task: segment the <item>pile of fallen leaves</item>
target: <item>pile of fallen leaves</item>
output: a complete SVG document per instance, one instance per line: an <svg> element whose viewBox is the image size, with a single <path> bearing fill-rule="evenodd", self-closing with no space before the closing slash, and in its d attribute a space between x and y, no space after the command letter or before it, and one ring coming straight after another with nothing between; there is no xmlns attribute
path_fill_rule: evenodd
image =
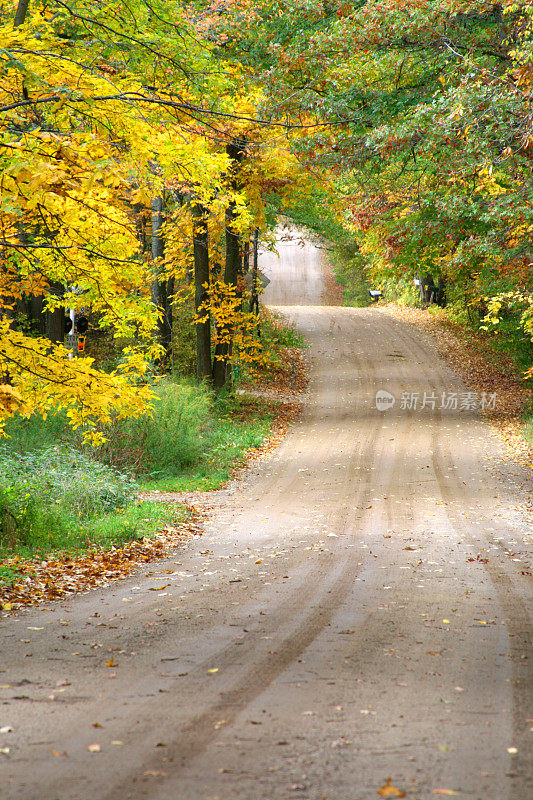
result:
<svg viewBox="0 0 533 800"><path fill-rule="evenodd" d="M473 330L449 320L443 311L417 309L388 304L383 308L395 318L415 325L431 335L437 352L462 378L467 386L474 391L498 394L496 407L483 412L492 422L500 435L511 449L515 458L521 462L531 466L533 459L533 452L523 434L523 423L522 416L526 405L531 399L532 391L531 382L524 380L520 371L510 355L500 353L496 355L488 335L481 331Z"/></svg>
<svg viewBox="0 0 533 800"><path fill-rule="evenodd" d="M108 585L111 581L129 576L140 564L166 556L186 538L199 533L201 514L196 508L189 506L186 521L176 526L167 524L156 535L118 547L108 548L93 548L76 555L58 553L52 558L37 562L17 556L3 560L2 565L13 571L17 576L11 586L0 588L0 608L6 611L24 606L69 596L89 589Z"/></svg>

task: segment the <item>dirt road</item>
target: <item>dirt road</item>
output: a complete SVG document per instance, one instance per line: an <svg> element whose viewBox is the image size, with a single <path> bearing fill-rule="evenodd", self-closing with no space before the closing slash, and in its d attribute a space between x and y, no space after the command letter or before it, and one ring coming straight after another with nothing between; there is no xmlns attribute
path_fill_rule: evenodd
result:
<svg viewBox="0 0 533 800"><path fill-rule="evenodd" d="M533 796L530 619L531 599L527 544L531 537L524 507L525 478L486 423L474 411L439 408L454 391L463 404L465 389L416 331L379 310L301 305L300 282L283 279L283 260L262 262L272 281L267 291L308 340L311 379L304 413L280 447L254 464L246 476L209 500L214 506L202 537L193 539L169 561L155 563L135 577L73 599L1 619L0 718L0 749L0 797L12 800L141 800L365 800L374 798L387 780L414 800L449 794L470 800L522 800ZM307 245L305 268L320 289L320 252ZM380 412L374 398L383 389L397 398L393 407ZM418 409L402 409L401 393L419 393ZM296 249L287 243L283 258L294 261L288 274L298 275Z"/></svg>

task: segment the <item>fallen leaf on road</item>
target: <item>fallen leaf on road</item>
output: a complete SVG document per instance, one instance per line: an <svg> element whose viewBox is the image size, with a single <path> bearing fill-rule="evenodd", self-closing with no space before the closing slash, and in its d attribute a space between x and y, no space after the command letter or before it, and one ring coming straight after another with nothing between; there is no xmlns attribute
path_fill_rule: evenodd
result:
<svg viewBox="0 0 533 800"><path fill-rule="evenodd" d="M117 662L116 664L113 658L111 658L106 664L105 666L108 667L114 667L118 666Z"/></svg>
<svg viewBox="0 0 533 800"><path fill-rule="evenodd" d="M143 773L144 776L152 777L156 777L161 776L163 777L168 775L168 773L161 770L148 770Z"/></svg>
<svg viewBox="0 0 533 800"><path fill-rule="evenodd" d="M218 672L220 670L217 668L207 669L208 674L214 674Z"/></svg>
<svg viewBox="0 0 533 800"><path fill-rule="evenodd" d="M406 797L405 793L395 787L391 785L391 778L388 778L385 785L377 792L380 796L385 797Z"/></svg>
<svg viewBox="0 0 533 800"><path fill-rule="evenodd" d="M95 743L88 745L87 750L92 753L97 753L101 752L101 748L100 744L96 743Z"/></svg>
<svg viewBox="0 0 533 800"><path fill-rule="evenodd" d="M119 740L112 740L111 743L111 745L116 746L120 746L124 744L124 742Z"/></svg>
<svg viewBox="0 0 533 800"><path fill-rule="evenodd" d="M61 752L54 749L53 750L52 748L51 753L54 757L60 757L65 756L67 755L66 751L61 751Z"/></svg>
<svg viewBox="0 0 533 800"><path fill-rule="evenodd" d="M459 795L459 792L449 789L444 789L438 788L433 790L433 794L443 795L450 796L455 796Z"/></svg>
<svg viewBox="0 0 533 800"><path fill-rule="evenodd" d="M0 748L0 753L6 755L8 755L10 752L10 748L8 747L2 747L4 748Z"/></svg>
<svg viewBox="0 0 533 800"><path fill-rule="evenodd" d="M43 630L44 628L45 627L40 627L31 626L27 627L28 630L37 631Z"/></svg>
<svg viewBox="0 0 533 800"><path fill-rule="evenodd" d="M516 754L518 751L519 750L515 747L509 747L508 746L507 751L509 754Z"/></svg>
<svg viewBox="0 0 533 800"><path fill-rule="evenodd" d="M172 584L166 584L160 587L149 587L149 590L152 591L161 591L171 585Z"/></svg>
<svg viewBox="0 0 533 800"><path fill-rule="evenodd" d="M14 730L12 726L4 726L0 728L0 734L4 734L12 732Z"/></svg>

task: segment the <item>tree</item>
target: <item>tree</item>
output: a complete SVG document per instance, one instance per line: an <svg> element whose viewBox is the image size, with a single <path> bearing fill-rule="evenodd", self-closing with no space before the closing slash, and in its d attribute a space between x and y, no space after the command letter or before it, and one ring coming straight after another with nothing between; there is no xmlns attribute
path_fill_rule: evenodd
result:
<svg viewBox="0 0 533 800"><path fill-rule="evenodd" d="M197 378L199 383L203 381L212 382L211 337L211 329L208 304L210 276L209 253L209 238L206 211L202 206L192 205L192 211L194 219L193 226L194 270L195 302L195 310L197 315L196 330Z"/></svg>

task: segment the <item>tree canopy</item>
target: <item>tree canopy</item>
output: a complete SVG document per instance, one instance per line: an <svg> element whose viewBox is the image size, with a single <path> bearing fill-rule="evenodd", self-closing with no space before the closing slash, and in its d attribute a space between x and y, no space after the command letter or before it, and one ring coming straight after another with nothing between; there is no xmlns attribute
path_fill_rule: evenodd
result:
<svg viewBox="0 0 533 800"><path fill-rule="evenodd" d="M356 242L371 276L435 274L490 326L497 326L501 309L513 309L527 335L533 336L532 265L531 97L533 74L531 25L533 4L412 0L346 3L339 0L222 0L207 2L24 0L0 3L0 417L61 407L94 443L102 439L97 426L114 416L141 414L150 404L149 373L165 352L164 336L156 334L177 291L194 293L191 278L203 247L208 257L196 286L196 326L213 321L214 357L226 369L233 358L261 359L254 319L242 299L244 277L256 229L265 237L277 211L319 196L326 213ZM107 372L83 355L71 358L60 325L44 331L28 324L32 302L50 321L71 309L91 308L92 322L125 343L121 361Z"/></svg>

